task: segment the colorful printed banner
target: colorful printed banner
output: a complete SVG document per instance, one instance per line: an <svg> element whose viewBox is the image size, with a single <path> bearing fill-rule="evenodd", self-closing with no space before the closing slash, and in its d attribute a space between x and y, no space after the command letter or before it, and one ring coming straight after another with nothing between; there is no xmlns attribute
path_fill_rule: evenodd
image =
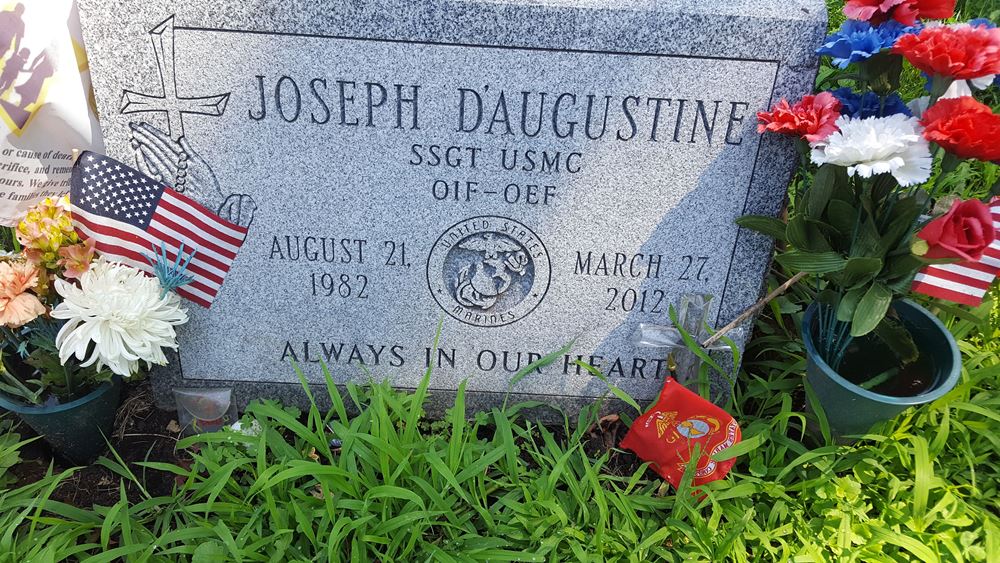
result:
<svg viewBox="0 0 1000 563"><path fill-rule="evenodd" d="M15 2L0 0L0 130L4 135L0 156L0 225L15 225L29 208L45 197L61 195L69 190L72 149L103 151L103 141L95 113L89 100L90 89L89 70L80 32L79 17L74 0L19 1Z"/></svg>

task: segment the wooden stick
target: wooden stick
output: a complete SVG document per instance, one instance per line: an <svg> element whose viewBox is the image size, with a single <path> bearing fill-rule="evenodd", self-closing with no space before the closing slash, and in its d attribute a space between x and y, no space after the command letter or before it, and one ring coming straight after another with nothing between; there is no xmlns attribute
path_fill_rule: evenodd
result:
<svg viewBox="0 0 1000 563"><path fill-rule="evenodd" d="M81 152L78 148L74 148L72 149L71 150L71 164L75 164L78 159Z"/></svg>
<svg viewBox="0 0 1000 563"><path fill-rule="evenodd" d="M729 332L754 315L775 298L783 294L793 285L806 276L806 272L799 272L744 312L731 322L720 329L707 339L700 345L704 348L707 348L714 344L724 335Z"/></svg>

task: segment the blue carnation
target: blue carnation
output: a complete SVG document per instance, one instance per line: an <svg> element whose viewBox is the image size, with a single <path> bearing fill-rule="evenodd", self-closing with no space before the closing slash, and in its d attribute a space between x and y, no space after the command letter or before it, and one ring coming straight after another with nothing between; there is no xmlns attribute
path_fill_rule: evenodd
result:
<svg viewBox="0 0 1000 563"><path fill-rule="evenodd" d="M875 92L867 92L863 95L855 93L848 87L842 87L830 92L841 102L841 115L846 115L855 118L884 117L897 114L912 116L912 113L898 94L894 93L886 97L883 103Z"/></svg>
<svg viewBox="0 0 1000 563"><path fill-rule="evenodd" d="M842 69L852 63L864 61L885 49L891 48L900 36L918 31L917 26L906 26L894 20L889 20L875 28L867 22L855 20L846 20L837 32L827 37L825 44L817 50L817 54L831 56L833 64Z"/></svg>

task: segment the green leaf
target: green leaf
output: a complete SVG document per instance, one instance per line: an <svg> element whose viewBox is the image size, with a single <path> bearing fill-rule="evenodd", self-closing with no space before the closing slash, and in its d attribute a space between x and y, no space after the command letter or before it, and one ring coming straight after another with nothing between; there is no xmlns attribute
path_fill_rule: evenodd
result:
<svg viewBox="0 0 1000 563"><path fill-rule="evenodd" d="M883 283L874 283L860 300L854 313L851 329L851 336L856 337L864 336L875 329L885 316L892 299L892 293Z"/></svg>
<svg viewBox="0 0 1000 563"><path fill-rule="evenodd" d="M851 322L853 318L859 302L866 292L865 287L859 287L848 291L841 300L837 308L837 320L843 322Z"/></svg>
<svg viewBox="0 0 1000 563"><path fill-rule="evenodd" d="M835 167L835 185L831 196L831 200L836 200L853 204L855 201L855 194L852 185L848 176L846 167L840 167Z"/></svg>
<svg viewBox="0 0 1000 563"><path fill-rule="evenodd" d="M894 249L902 243L908 245L909 241L901 240L908 233L920 215L921 209L916 197L901 198L896 202L889 216L888 223L881 237L880 246L888 250Z"/></svg>
<svg viewBox="0 0 1000 563"><path fill-rule="evenodd" d="M217 541L212 540L200 544L196 547L192 555L192 563L204 563L223 562L228 560L228 553L222 544Z"/></svg>
<svg viewBox="0 0 1000 563"><path fill-rule="evenodd" d="M810 246L807 229L806 218L801 214L793 214L789 219L786 229L786 234L787 240L790 244L799 249L808 250Z"/></svg>
<svg viewBox="0 0 1000 563"><path fill-rule="evenodd" d="M874 335L888 347L889 347L903 365L911 363L917 359L919 355L919 351L911 334L901 322L887 315L877 326L874 331Z"/></svg>
<svg viewBox="0 0 1000 563"><path fill-rule="evenodd" d="M895 281L886 284L887 288L896 293L904 293L908 292L914 281L917 271L914 271L907 276L900 278Z"/></svg>
<svg viewBox="0 0 1000 563"><path fill-rule="evenodd" d="M814 219L802 214L796 214L790 218L786 230L788 241L791 245L798 249L815 252L823 252L833 250L826 239L826 235L818 222ZM832 231L833 227L828 227Z"/></svg>
<svg viewBox="0 0 1000 563"><path fill-rule="evenodd" d="M834 289L827 288L817 294L815 300L819 303L824 304L832 308L837 306L839 298L838 292L833 290Z"/></svg>
<svg viewBox="0 0 1000 563"><path fill-rule="evenodd" d="M818 274L828 273L841 271L846 265L847 261L839 254L835 252L805 252L793 250L784 253L777 256L776 260L785 267L795 271Z"/></svg>
<svg viewBox="0 0 1000 563"><path fill-rule="evenodd" d="M787 242L786 231L786 224L782 221L773 217L758 215L747 215L736 219L737 225L765 235L779 241Z"/></svg>
<svg viewBox="0 0 1000 563"><path fill-rule="evenodd" d="M879 281L885 284L891 291L898 292L906 292L911 286L916 275L925 265L924 261L918 257L908 253L907 254L895 257L889 259L886 266L883 270L879 277Z"/></svg>
<svg viewBox="0 0 1000 563"><path fill-rule="evenodd" d="M898 185L898 184L893 176L889 174L880 174L873 178L871 190L873 200L876 202L884 202L886 199Z"/></svg>
<svg viewBox="0 0 1000 563"><path fill-rule="evenodd" d="M839 199L834 199L829 202L826 213L827 222L833 226L844 239L850 240L852 234L858 211L854 206L847 202Z"/></svg>
<svg viewBox="0 0 1000 563"><path fill-rule="evenodd" d="M838 166L830 164L824 164L818 169L813 178L812 186L804 193L803 197L806 214L810 217L815 218L821 218L834 191Z"/></svg>
<svg viewBox="0 0 1000 563"><path fill-rule="evenodd" d="M889 258L884 269L883 269L881 278L887 282L899 279L905 277L911 277L924 266L924 262L918 257L908 253L906 254Z"/></svg>
<svg viewBox="0 0 1000 563"><path fill-rule="evenodd" d="M841 274L841 285L846 288L853 288L860 285L864 285L871 281L881 272L883 266L883 262L880 258L857 257L848 258L845 268Z"/></svg>
<svg viewBox="0 0 1000 563"><path fill-rule="evenodd" d="M563 347L549 353L545 356L529 364L523 368L516 374L512 377L508 384L508 389L512 389L519 382L532 372L537 369L548 366L569 352L577 339L575 338L563 345Z"/></svg>
<svg viewBox="0 0 1000 563"><path fill-rule="evenodd" d="M858 233L851 247L850 257L874 257L881 258L886 255L887 249L882 247L881 242L881 237L874 221L868 213L866 213L859 226Z"/></svg>
<svg viewBox="0 0 1000 563"><path fill-rule="evenodd" d="M883 51L874 55L859 65L859 69L872 90L879 95L887 95L891 92L898 89L900 85L900 78L903 67L903 59L901 55L893 54L887 51Z"/></svg>

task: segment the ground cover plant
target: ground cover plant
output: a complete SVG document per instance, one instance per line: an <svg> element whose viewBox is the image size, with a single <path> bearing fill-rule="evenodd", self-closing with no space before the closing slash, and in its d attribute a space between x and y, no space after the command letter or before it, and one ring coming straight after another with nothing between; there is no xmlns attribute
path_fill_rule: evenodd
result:
<svg viewBox="0 0 1000 563"><path fill-rule="evenodd" d="M400 393L381 383L339 391L330 385L312 385L309 392L328 396L335 408L302 412L270 402L254 403L244 419L259 426L253 434L224 432L181 439L175 444L183 456L166 456L161 447L137 452L112 451L94 468L67 468L46 462L38 474L19 472L38 444L8 418L0 418L0 561L373 561L733 560L738 561L987 561L1000 552L1000 318L997 291L978 309L929 304L959 341L964 360L961 383L944 398L878 426L852 445L836 445L803 383L805 355L798 337L803 306L813 299L807 284L772 302L759 320L727 408L742 424L744 441L722 455L739 457L728 478L703 486L704 496L694 495L685 483L676 492L629 453L615 448L627 424L645 405L632 404L620 417L600 417L600 404L558 424L539 425L522 415L530 403L480 413L465 410L461 395L445 420L426 421L420 413L427 389ZM1000 166L971 162L959 170L948 190L965 198L986 196L1000 178ZM77 503L66 491L81 475L98 470L107 478L109 494ZM1000 18L992 0L959 2L960 21L978 16ZM997 88L980 98L1000 110ZM832 28L839 25L840 3L830 3ZM773 288L789 277L778 268L768 282ZM610 396L629 399L616 389Z"/></svg>
<svg viewBox="0 0 1000 563"><path fill-rule="evenodd" d="M614 422L598 420L595 407L558 426L539 426L519 416L525 404L483 413L465 412L461 399L445 421L422 423L419 411L426 391L396 392L384 384L350 388L343 396L333 387L314 386L313 393L329 393L335 407L325 415L313 408L304 415L272 403L257 403L248 412L262 427L257 437L225 432L180 440L177 447L192 448L190 466L151 461L124 465L112 455L100 462L121 476L119 502L86 510L47 498L74 471L52 472L33 484L0 492L0 551L12 560L55 560L87 554L92 561L137 560L431 560L770 560L858 560L981 561L1000 548L998 437L1000 397L996 390L1000 351L987 305L974 312L942 313L960 343L966 360L962 383L944 399L888 422L854 445L838 447L823 437L822 419L803 413L808 397L800 395L802 355L789 338L798 313L780 313L792 300L776 305L770 334L756 339L758 360L750 361L729 407L744 426L744 442L729 453L741 455L729 478L705 486L705 499L666 487L628 454L612 448L619 433ZM177 490L159 497L144 490L144 476L162 470L177 477ZM351 402L362 410L359 417L346 415ZM127 486L140 491L130 501Z"/></svg>

